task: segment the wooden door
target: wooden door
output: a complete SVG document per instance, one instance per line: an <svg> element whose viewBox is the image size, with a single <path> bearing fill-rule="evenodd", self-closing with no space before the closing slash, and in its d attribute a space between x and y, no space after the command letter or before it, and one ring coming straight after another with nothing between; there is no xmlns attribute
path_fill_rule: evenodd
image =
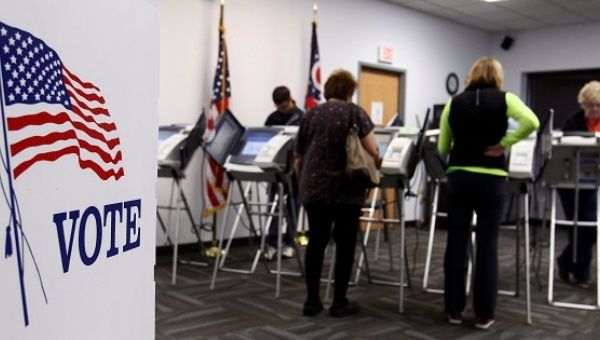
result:
<svg viewBox="0 0 600 340"><path fill-rule="evenodd" d="M403 121L404 115L403 109L405 104L401 102L401 85L404 75L399 71L394 71L366 66L361 66L359 78L358 95L359 93L359 105L369 113L376 126L385 126L397 113ZM383 111L381 113L377 112L379 110Z"/></svg>
<svg viewBox="0 0 600 340"><path fill-rule="evenodd" d="M385 126L396 114L404 122L404 109L403 94L404 72L393 70L361 65L360 69L358 89L358 101L360 106L368 112L376 126L381 127ZM390 189L384 191L385 200L390 203L386 207L386 214L388 218L397 218L394 191Z"/></svg>

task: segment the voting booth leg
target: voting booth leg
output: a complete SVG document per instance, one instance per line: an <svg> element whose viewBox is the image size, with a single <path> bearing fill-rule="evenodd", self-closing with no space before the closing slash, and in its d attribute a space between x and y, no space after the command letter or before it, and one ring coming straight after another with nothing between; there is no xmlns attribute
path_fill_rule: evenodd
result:
<svg viewBox="0 0 600 340"><path fill-rule="evenodd" d="M530 284L530 255L529 222L529 196L527 191L523 195L524 221L525 245L526 276L526 315L528 324L532 324L531 313L531 307Z"/></svg>
<svg viewBox="0 0 600 340"><path fill-rule="evenodd" d="M552 189L551 198L551 208L550 231L549 258L548 259L549 263L548 280L548 304L553 305L554 266L555 250L555 231L556 209L555 205L556 201L556 189Z"/></svg>
<svg viewBox="0 0 600 340"><path fill-rule="evenodd" d="M400 220L400 253L399 270L400 274L399 281L399 313L404 313L404 287L405 275L404 271L405 259L405 232L404 199L405 191L404 187L400 190L396 189L397 213Z"/></svg>
<svg viewBox="0 0 600 340"><path fill-rule="evenodd" d="M372 278L371 274L368 268L368 254L366 248L371 227L373 221L383 227L386 232L388 231L387 226L388 224L401 225L401 219L399 218L392 219L390 218L374 217L375 207L375 203L380 196L377 196L377 193L381 194L382 192L380 187L375 187L374 194L370 208L364 209L370 214L367 216L360 216L360 222L367 222L367 227L364 236L359 230L360 244L362 249L357 266L355 280L350 282L350 284L354 285L358 283L362 269L363 262L367 267L368 283L397 286L400 282ZM405 260L404 267L406 271L406 281L408 282L402 284L410 287L410 279L408 261L405 250L404 258ZM389 251L390 271L393 271L393 255L391 243L389 239ZM395 192L398 189L394 189Z"/></svg>
<svg viewBox="0 0 600 340"><path fill-rule="evenodd" d="M173 245L173 243L170 237L166 228L166 225L160 214L157 209L156 213L157 219L158 222L166 237L167 244L169 245Z"/></svg>
<svg viewBox="0 0 600 340"><path fill-rule="evenodd" d="M230 192L227 199L226 206L224 213L224 217L221 225L219 238L218 245L218 252L217 250L211 281L210 288L212 291L215 287L218 269L222 266L221 257L224 238L225 231L229 218L229 211L231 207L231 201L234 193Z"/></svg>
<svg viewBox="0 0 600 340"><path fill-rule="evenodd" d="M277 183L278 193L278 207L279 213L277 233L277 261L276 284L276 288L275 297L280 298L281 275L282 265L282 232L284 220L284 188L282 183Z"/></svg>
<svg viewBox="0 0 600 340"><path fill-rule="evenodd" d="M431 263L435 230L436 223L438 214L438 209L439 195L440 185L439 181L435 181L433 199L430 220L430 224L428 240L428 244L425 264L423 280L423 291L433 293L443 293L443 290L439 289L429 288L429 275L431 267Z"/></svg>
<svg viewBox="0 0 600 340"><path fill-rule="evenodd" d="M225 215L221 227L217 257L215 261L215 266L213 270L213 277L211 283L211 289L214 289L218 270L242 274L252 274L255 270L262 250L258 249L254 258L250 270L246 270L226 268L224 264L228 254L235 234L243 213L245 211L248 216L250 227L251 236L257 236L249 213L247 199L251 191L251 185L250 183L243 189L240 181L235 180L231 182L233 186L229 193L224 213ZM236 215L230 231L229 237L225 246L225 250L223 250L224 235L228 225L230 210L237 204ZM242 195L242 203L233 203L232 200L234 190L233 189L235 186Z"/></svg>
<svg viewBox="0 0 600 340"><path fill-rule="evenodd" d="M181 184L181 180L178 176L175 181L179 189L179 193L180 203L183 203L184 210L187 215L190 222L192 226L192 231L194 232L199 248L199 252L202 257L207 257L207 251L202 240L200 232L200 225L195 222L191 212L191 210L186 197L183 191L183 188ZM202 262L190 260L179 260L180 263L190 265L207 266L210 264L207 262ZM179 204L177 209L180 209Z"/></svg>
<svg viewBox="0 0 600 340"><path fill-rule="evenodd" d="M379 187L375 187L372 192L372 199L368 209L365 210L369 213L368 218L363 240L361 243L363 247L366 247L369 238L370 232L372 225L372 220L374 216L376 209L376 205L379 198L380 189ZM356 285L359 281L362 269L363 262L366 257L366 252L361 252L358 262L354 280L351 282Z"/></svg>
<svg viewBox="0 0 600 340"><path fill-rule="evenodd" d="M554 273L556 228L557 221L556 216L556 193L557 189L553 186L552 190L551 201L551 213L550 234L549 261L548 288L548 303L553 306L576 309L587 310L600 310L600 284L596 283L596 304L587 304L573 303L558 301L554 301ZM596 248L597 263L596 261L597 281L600 276L600 252L598 252L598 246L600 239L600 214L597 213L596 221L594 222L594 226L596 229ZM600 211L600 189L596 191L597 198L597 212ZM584 225L583 222L579 222L582 227L593 227ZM577 211L579 207L575 206L575 211Z"/></svg>
<svg viewBox="0 0 600 340"><path fill-rule="evenodd" d="M220 271L224 268L224 264L226 260L229 253L232 242L243 213L244 207L242 204L237 204L236 215L233 223L231 227L229 237L227 238L227 242L223 251L221 246L219 246L219 251L222 251L223 255L220 260L219 267ZM245 197L249 195L251 188L249 183L243 191L242 195ZM227 203L227 207L226 212L229 212L230 208L234 207L236 205L231 201ZM221 233L224 233L227 227L227 224L222 224ZM230 191L229 196L233 196L233 190ZM219 238L223 240L223 237ZM239 191L242 192L242 190Z"/></svg>
<svg viewBox="0 0 600 340"><path fill-rule="evenodd" d="M248 199L251 193L249 189L252 184L248 184L245 191L242 187L241 180L234 180L236 186L240 192L244 191L241 200L240 208L236 217L236 221L238 222L241 218L242 211L245 211L249 226L248 228L250 233L250 240L254 238L258 239L259 237L252 218L253 214ZM221 270L235 273L246 274L253 274L255 271L258 263L261 258L262 251L259 247L256 251L250 270L245 270L226 268L222 265ZM234 223L234 227L228 241L227 250L228 252L232 241L239 223L238 223ZM263 263L267 272L269 271L265 261ZM258 188L255 191L258 196Z"/></svg>
<svg viewBox="0 0 600 340"><path fill-rule="evenodd" d="M176 222L174 240L174 244L172 262L172 284L175 285L176 283L177 262L178 260L178 247L179 233L180 221L181 199L181 186L177 185L178 189L178 193L176 202L177 206L176 211Z"/></svg>

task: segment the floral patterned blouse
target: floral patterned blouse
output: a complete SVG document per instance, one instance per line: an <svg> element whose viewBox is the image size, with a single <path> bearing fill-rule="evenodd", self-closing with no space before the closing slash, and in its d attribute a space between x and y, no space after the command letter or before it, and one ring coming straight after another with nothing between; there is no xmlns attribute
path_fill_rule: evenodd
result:
<svg viewBox="0 0 600 340"><path fill-rule="evenodd" d="M302 158L302 167L299 182L299 199L301 204L350 204L363 205L366 193L366 188L345 174L346 155L345 148L347 134L351 123L351 115L355 107L359 109L359 118L357 122L359 129L359 137L363 138L374 129L374 125L365 111L354 104L342 101L331 100L314 108L305 115L297 136L296 151Z"/></svg>

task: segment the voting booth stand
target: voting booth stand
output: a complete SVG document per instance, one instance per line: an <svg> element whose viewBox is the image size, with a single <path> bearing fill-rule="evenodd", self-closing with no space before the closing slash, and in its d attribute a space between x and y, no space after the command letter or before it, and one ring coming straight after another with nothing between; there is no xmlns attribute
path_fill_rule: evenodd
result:
<svg viewBox="0 0 600 340"><path fill-rule="evenodd" d="M230 181L231 189L229 193L220 230L217 255L214 265L210 288L214 290L219 270L242 274L253 274L260 260L267 271L276 275L275 298L280 297L281 274L288 275L303 276L303 270L297 247L294 243L297 262L300 270L298 273L282 271L282 235L284 227L291 228L296 227L295 195L292 182L293 169L291 156L293 140L298 127L281 127L243 128L228 110L217 123L217 134L229 134L227 145L215 144L214 140L206 149L224 168ZM243 217L245 217L250 240L261 239L256 249L250 269L246 270L225 267L225 262L229 253L230 246ZM272 220L275 215L278 219L277 238L277 270L271 270L264 259L265 239ZM260 183L267 183L276 191L271 202L262 203ZM234 214L234 223L229 225L230 216ZM236 192L240 196L239 201L234 199ZM227 230L229 235L224 245ZM254 225L257 219L260 226ZM242 182L246 183L245 189Z"/></svg>
<svg viewBox="0 0 600 340"><path fill-rule="evenodd" d="M366 247L369 241L372 226L376 224L376 235L373 260L378 262L379 256L379 248L382 229L386 238L389 238L390 231L388 225L398 223L398 219L389 219L387 209L389 196L387 197L385 187L380 186L370 189L367 196L370 197L362 210L363 214L360 218L361 222L366 222L364 235L359 233L361 244L363 251L359 257L356 270L352 284L358 284L362 272L363 262L366 266L368 283L376 283L382 281L372 278L368 267ZM379 148L379 154L384 155L393 139L397 136L401 135L408 138L407 141L415 137L416 133L401 132L402 128L390 127L388 128L375 128L375 135ZM389 257L390 271L393 271L393 259L392 242L388 240L388 253ZM390 184L383 174L380 178L384 184Z"/></svg>
<svg viewBox="0 0 600 340"><path fill-rule="evenodd" d="M564 225L574 229L574 255L577 248L577 229L582 228L596 228L596 247L598 247L600 236L600 221L597 214L597 221L578 221L578 209L579 205L578 196L580 190L595 190L597 197L596 213L599 211L598 202L600 202L598 187L600 179L600 146L596 136L583 137L579 136L565 136L554 140L552 147L552 154L542 178L551 190L550 242L549 251L548 302L554 306L587 310L600 310L600 285L597 284L596 299L596 304L587 304L558 301L554 301L554 270L556 225ZM574 220L558 220L556 216L557 202L556 197L557 189L570 189L574 191ZM600 253L596 250L596 278L600 277Z"/></svg>
<svg viewBox="0 0 600 340"><path fill-rule="evenodd" d="M429 275L431 267L431 263L435 230L438 217L447 217L447 213L438 210L440 191L441 186L447 182L446 172L446 165L444 161L437 152L437 136L440 130L429 130L427 138L423 150L423 161L427 172L430 179L433 184L433 196L431 206L431 211L429 219L429 230L428 243L422 287L424 292L435 293L443 293L443 289L429 288ZM470 273L472 266L470 261L468 270ZM470 280L467 280L467 286L470 286Z"/></svg>
<svg viewBox="0 0 600 340"><path fill-rule="evenodd" d="M172 125L159 127L158 163L157 176L171 181L171 187L168 205L157 205L156 215L158 223L165 234L169 244L173 246L172 269L172 284L176 284L177 266L179 262L189 264L207 266L208 262L206 250L201 238L201 226L195 221L183 189L181 181L185 178L185 171L194 153L202 144L202 140L206 125L204 112L195 125ZM180 223L182 209L188 219L196 237L199 250L196 254L200 255L204 261L180 261L178 254ZM175 211L175 225L172 238L162 216L165 211L171 216L171 212Z"/></svg>
<svg viewBox="0 0 600 340"><path fill-rule="evenodd" d="M384 225L391 224L399 226L400 238L399 280L395 282L387 280L379 280L371 278L366 259L365 247L368 241L368 234L370 230L369 224L361 244L363 250L357 267L356 280L358 280L362 266L363 258L366 264L369 283L398 286L399 290L398 307L400 313L404 313L404 287L409 285L409 275L407 274L405 242L405 214L404 202L411 179L415 173L416 167L421 158L423 141L425 137L425 130L428 122L429 114L428 110L421 130L417 133L398 130L392 132L376 131L378 142L385 145L385 150L381 168L380 185L376 188L370 208L370 216L362 216L360 221ZM374 218L372 213L379 198L377 193L384 189L393 189L397 216L395 219L381 218ZM330 279L333 273L330 269Z"/></svg>

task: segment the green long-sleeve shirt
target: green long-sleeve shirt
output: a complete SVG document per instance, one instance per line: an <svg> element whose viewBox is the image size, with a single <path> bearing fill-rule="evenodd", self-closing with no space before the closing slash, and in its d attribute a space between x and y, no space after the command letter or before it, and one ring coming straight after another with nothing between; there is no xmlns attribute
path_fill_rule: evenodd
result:
<svg viewBox="0 0 600 340"><path fill-rule="evenodd" d="M506 92L505 97L507 108L507 117L511 118L518 122L517 129L507 134L501 139L500 144L505 148L509 147L528 136L539 127L539 121L537 117L530 108L525 105L516 95ZM452 99L450 99L445 106L440 119L440 132L437 147L440 154L445 155L449 153L452 147L454 137L449 122L450 109L452 104ZM495 168L489 168L474 166L451 166L446 170L449 173L459 170L501 176L507 176L508 174L505 169Z"/></svg>

